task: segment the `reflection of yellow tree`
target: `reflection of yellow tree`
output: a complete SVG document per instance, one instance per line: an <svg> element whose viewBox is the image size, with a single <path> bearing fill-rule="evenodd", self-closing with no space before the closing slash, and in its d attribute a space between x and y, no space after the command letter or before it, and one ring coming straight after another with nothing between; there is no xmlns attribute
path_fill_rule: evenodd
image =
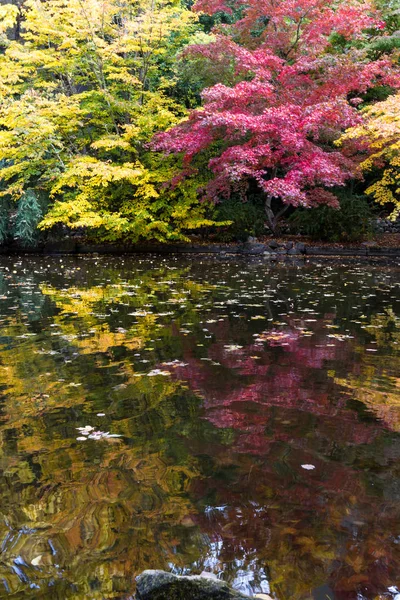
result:
<svg viewBox="0 0 400 600"><path fill-rule="evenodd" d="M362 402L386 425L394 431L400 431L400 379L397 375L399 372L400 328L400 319L390 306L384 313L375 314L367 324L363 325L363 329L367 331L374 338L375 344L373 349L379 350L378 354L365 352L363 347L360 354L361 364L357 364L358 371L351 373L345 378L335 378L335 382L344 387L350 389L357 399Z"/></svg>
<svg viewBox="0 0 400 600"><path fill-rule="evenodd" d="M391 385L389 389L382 389L379 379L378 369L372 364L363 366L361 374L357 376L350 375L347 379L339 378L335 378L335 382L342 386L351 390L353 396L358 400L364 403L376 416L380 420L393 431L400 432L400 378L394 377L391 378ZM383 372L379 370L381 375Z"/></svg>
<svg viewBox="0 0 400 600"><path fill-rule="evenodd" d="M376 343L380 347L399 352L400 350L400 316L395 314L392 307L389 307L384 313L376 314L371 318L370 324L365 326L375 339Z"/></svg>
<svg viewBox="0 0 400 600"><path fill-rule="evenodd" d="M52 406L69 406L71 401L76 402L73 398L69 400L72 395L72 387L68 388L61 380L65 372L64 367L57 363L55 357L57 353L51 349L50 340L45 340L40 348L33 337L28 337L17 344L3 347L0 352L0 385L6 394L6 400L8 423L13 423L13 414L19 421L24 415L28 417ZM16 333L12 324L2 329L2 334L10 338ZM27 325L19 325L19 333L28 331Z"/></svg>
<svg viewBox="0 0 400 600"><path fill-rule="evenodd" d="M20 544L6 546L3 556L3 565L11 562L19 555L29 566L37 560L42 568L39 578L48 579L55 576L59 565L65 572L62 578L83 584L78 597L86 598L89 592L88 581L98 578L101 582L101 593L109 592L113 581L124 578L124 588L129 589L127 582L141 569L168 562L174 558L174 528L182 527L186 516L193 510L183 492L196 472L188 468L169 467L157 453L143 457L141 452L124 452L118 447L107 448L105 459L92 467L82 462L80 453L65 449L52 452L40 459L41 467L46 463L40 488L29 487L20 497L24 504L7 509L8 531L17 532L29 528L36 530L33 535L21 535ZM14 588L18 580L5 573L3 567L3 575ZM63 458L73 462L73 467L65 468ZM2 539L6 538L7 528L2 526ZM30 573L33 580L36 574Z"/></svg>
<svg viewBox="0 0 400 600"><path fill-rule="evenodd" d="M58 312L52 319L51 327L41 335L39 344L35 336L30 337L29 324L19 320L16 314L1 329L2 336L13 341L12 345L4 345L0 354L0 383L7 392L10 401L7 414L10 422L48 410L84 404L88 377L86 372L82 374L66 361L60 360L60 351L68 349L71 354L75 349L92 359L92 369L98 364L97 357L104 354L108 367L115 366L123 377L126 384L139 381L129 359L113 362L112 349L118 347L133 351L144 349L155 337L160 337L161 341L173 336L170 319L167 327L163 323L163 317L156 312L157 307L172 314L171 306L177 304L183 309L176 321L185 320L198 321L195 304L203 299L211 287L186 280L184 270L164 271L160 269L145 274L123 283L117 278L116 282L103 286L56 288L49 285L41 285L41 292L57 307ZM103 317L110 311L124 310L134 315L129 319L134 323L127 329L118 328ZM164 387L176 388L172 382L164 383ZM17 331L20 339L15 340ZM81 378L83 383L75 379ZM163 306L158 304L161 299Z"/></svg>
<svg viewBox="0 0 400 600"><path fill-rule="evenodd" d="M71 581L81 586L74 598L86 598L90 591L89 583L94 580L101 581L98 598L117 596L118 580L125 590L130 588L132 576L143 568L166 564L173 560L178 530L185 530L187 516L194 511L187 496L188 486L198 472L195 460L187 457L182 465L174 463L166 456L168 430L176 424L176 410L171 415L171 405L180 385L164 379L142 378L129 390L134 396L134 417L114 421L113 429L133 441L134 446L126 444L125 438L76 443L76 422L70 427L48 428L46 413L51 414L52 402L44 408L40 419L28 399L14 411L11 402L6 406L12 429L3 428L0 459L4 475L1 486L3 522L0 526L0 538L6 540L19 533L18 543L6 543L3 555L3 566L0 571L12 590L18 590L18 577L9 573L14 559L19 555L28 566L39 562L40 573L29 567L26 574L32 579L51 580L61 568L63 585ZM77 394L74 401L82 405L83 399ZM19 432L14 442L9 440L13 432Z"/></svg>
<svg viewBox="0 0 400 600"><path fill-rule="evenodd" d="M0 334L13 342L0 348L0 384L5 392L3 406L7 419L0 432L0 463L4 476L0 483L4 519L0 527L0 539L5 540L0 576L16 594L26 586L13 571L13 561L19 556L27 564L20 567L32 582L54 579L58 582L44 598L120 598L119 590L131 589L134 574L146 567L167 566L169 561L176 561L176 544L189 535L193 522L188 515L194 511L187 493L190 482L199 476L196 460L187 455L178 461L168 456L170 429L186 427L185 418L195 410L198 401L187 393L180 382L168 377L149 377L136 373L130 358L114 360L113 349L120 347L129 352L142 349L158 336L172 335L170 320L166 332L158 311L173 312L179 306L179 320L198 320L195 304L202 300L208 288L182 278L182 271L168 272L157 271L126 282L115 281L104 286L76 286L61 290L45 284L40 290L58 310L49 327L42 330L39 338L30 335L29 323L17 322L17 317L8 320ZM120 439L78 442L76 427L91 424L102 429L105 421L95 416L101 400L101 409L113 411L112 432L125 436ZM109 397L104 365L123 376L123 389ZM113 311L137 312L127 330L119 329L112 323ZM200 548L189 544L193 559L197 558ZM78 583L79 591L71 592L70 585ZM77 353L83 357L78 360L69 360Z"/></svg>
<svg viewBox="0 0 400 600"><path fill-rule="evenodd" d="M65 336L85 353L105 352L116 346L124 346L131 350L138 350L145 347L148 342L155 337L162 334L164 327L155 309L161 309L160 300L170 308L177 305L184 308L185 319L198 319L194 305L213 287L194 282L185 278L185 274L182 270L164 272L160 270L133 280L128 283L118 283L87 288L81 287L73 287L63 290L47 285L42 285L41 290L44 295L50 297L60 311L59 315L55 316L54 323L59 325ZM104 313L114 307L115 312L128 308L138 320L127 330L113 330L107 321L99 319L99 315L104 318ZM75 314L73 319L66 318L66 314ZM163 282L162 275L169 278Z"/></svg>

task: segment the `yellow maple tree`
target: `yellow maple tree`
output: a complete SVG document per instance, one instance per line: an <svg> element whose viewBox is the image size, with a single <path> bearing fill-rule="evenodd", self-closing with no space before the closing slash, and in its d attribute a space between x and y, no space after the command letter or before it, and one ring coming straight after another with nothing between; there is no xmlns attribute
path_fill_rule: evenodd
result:
<svg viewBox="0 0 400 600"><path fill-rule="evenodd" d="M362 143L367 143L370 152L368 158L364 160L361 166L364 172L370 172L374 169L379 168L379 177L367 188L366 193L374 198L379 205L391 204L395 207L390 217L394 221L400 213L400 93L389 96L386 100L367 107L364 111L364 120L362 124L347 131L341 140L356 140Z"/></svg>
<svg viewBox="0 0 400 600"><path fill-rule="evenodd" d="M176 98L175 62L179 52L196 32L198 19L181 0L74 0L45 3L35 0L26 0L19 39L7 39L4 33L18 16L13 4L2 6L0 13L0 37L5 50L0 55L0 165L1 173L0 202L19 202L28 190L46 203L40 212L45 215L38 227L45 229L58 225L89 230L103 240L127 239L134 241L141 238L182 239L181 231L212 223L204 218L205 210L197 201L197 185L184 185L170 193L164 184L176 173L176 159L160 159L148 151L148 143L155 133L179 122L187 110Z"/></svg>

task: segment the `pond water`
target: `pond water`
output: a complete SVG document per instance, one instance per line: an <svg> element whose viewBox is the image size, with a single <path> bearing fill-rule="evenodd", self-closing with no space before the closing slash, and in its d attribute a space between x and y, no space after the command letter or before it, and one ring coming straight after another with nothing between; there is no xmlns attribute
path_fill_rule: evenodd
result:
<svg viewBox="0 0 400 600"><path fill-rule="evenodd" d="M134 577L145 568L162 568L179 574L211 571L247 594L264 592L279 600L400 598L400 325L400 268L394 264L339 263L281 264L167 257L0 258L0 537L1 541L0 598L81 599L127 599L134 593Z"/></svg>

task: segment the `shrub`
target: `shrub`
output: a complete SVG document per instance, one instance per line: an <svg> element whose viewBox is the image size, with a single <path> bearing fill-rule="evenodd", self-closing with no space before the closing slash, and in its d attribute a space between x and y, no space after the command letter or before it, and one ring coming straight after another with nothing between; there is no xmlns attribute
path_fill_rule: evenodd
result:
<svg viewBox="0 0 400 600"><path fill-rule="evenodd" d="M290 218L291 228L297 232L312 237L313 239L324 240L334 242L353 242L368 239L373 235L373 211L366 197L361 195L353 195L342 193L338 193L340 204L339 210L326 206L321 206L311 209L298 209Z"/></svg>
<svg viewBox="0 0 400 600"><path fill-rule="evenodd" d="M232 241L245 241L250 236L258 236L265 233L265 214L263 202L252 202L251 200L245 201L239 198L232 198L229 200L224 201L216 207L214 217L216 221L231 221L231 224L224 227L219 228L216 236L218 240L227 242Z"/></svg>

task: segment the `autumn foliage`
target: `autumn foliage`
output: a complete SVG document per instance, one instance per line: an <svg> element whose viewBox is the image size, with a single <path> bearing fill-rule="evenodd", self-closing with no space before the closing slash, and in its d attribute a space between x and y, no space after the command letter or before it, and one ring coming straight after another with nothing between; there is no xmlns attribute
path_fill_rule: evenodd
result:
<svg viewBox="0 0 400 600"><path fill-rule="evenodd" d="M400 212L400 94L390 96L387 100L373 105L365 109L363 123L349 130L343 137L343 141L351 139L357 140L362 151L363 145L368 154L361 166L366 173L377 170L378 174L371 185L367 188L366 193L370 195L381 205L389 204L394 207L392 218L396 219Z"/></svg>
<svg viewBox="0 0 400 600"><path fill-rule="evenodd" d="M363 176L360 162L366 159L365 144L334 144L348 128L360 127L373 113L360 111L379 95L394 93L399 83L393 21L367 0L280 0L199 0L190 10L182 0L123 0L79 0L46 2L27 0L20 5L6 4L0 10L0 164L1 242L10 230L6 219L17 209L24 214L26 193L31 200L33 214L22 218L31 225L26 237L33 240L32 228L49 229L60 226L93 233L102 240L185 239L189 231L216 225L213 206L231 197L246 201L254 194L263 199L269 228L275 231L280 215L289 207L339 206L335 189ZM398 192L385 186L385 198L395 203ZM384 199L379 186L369 191L380 203Z"/></svg>
<svg viewBox="0 0 400 600"><path fill-rule="evenodd" d="M216 39L211 44L192 47L188 52L200 54L217 63L229 55L238 81L232 86L218 84L203 92L204 107L192 112L189 118L158 138L157 147L167 152L182 152L186 166L195 169L195 158L202 152L209 151L213 155L208 164L212 176L203 196L218 201L237 192L245 197L251 180L256 183L265 196L267 216L272 230L277 224L272 205L273 199L279 199L283 205L311 207L322 203L337 207L338 200L331 190L336 186L343 186L350 178L359 176L357 157L352 157L334 147L333 143L345 129L360 123L361 117L356 105L362 101L359 97L378 85L398 85L398 79L387 56L373 62L355 42L364 39L366 30L378 30L385 26L369 2L333 2L307 0L275 2L271 1L232 2L228 4L200 0L195 7L210 14L222 11L239 15L233 23L215 29Z"/></svg>

